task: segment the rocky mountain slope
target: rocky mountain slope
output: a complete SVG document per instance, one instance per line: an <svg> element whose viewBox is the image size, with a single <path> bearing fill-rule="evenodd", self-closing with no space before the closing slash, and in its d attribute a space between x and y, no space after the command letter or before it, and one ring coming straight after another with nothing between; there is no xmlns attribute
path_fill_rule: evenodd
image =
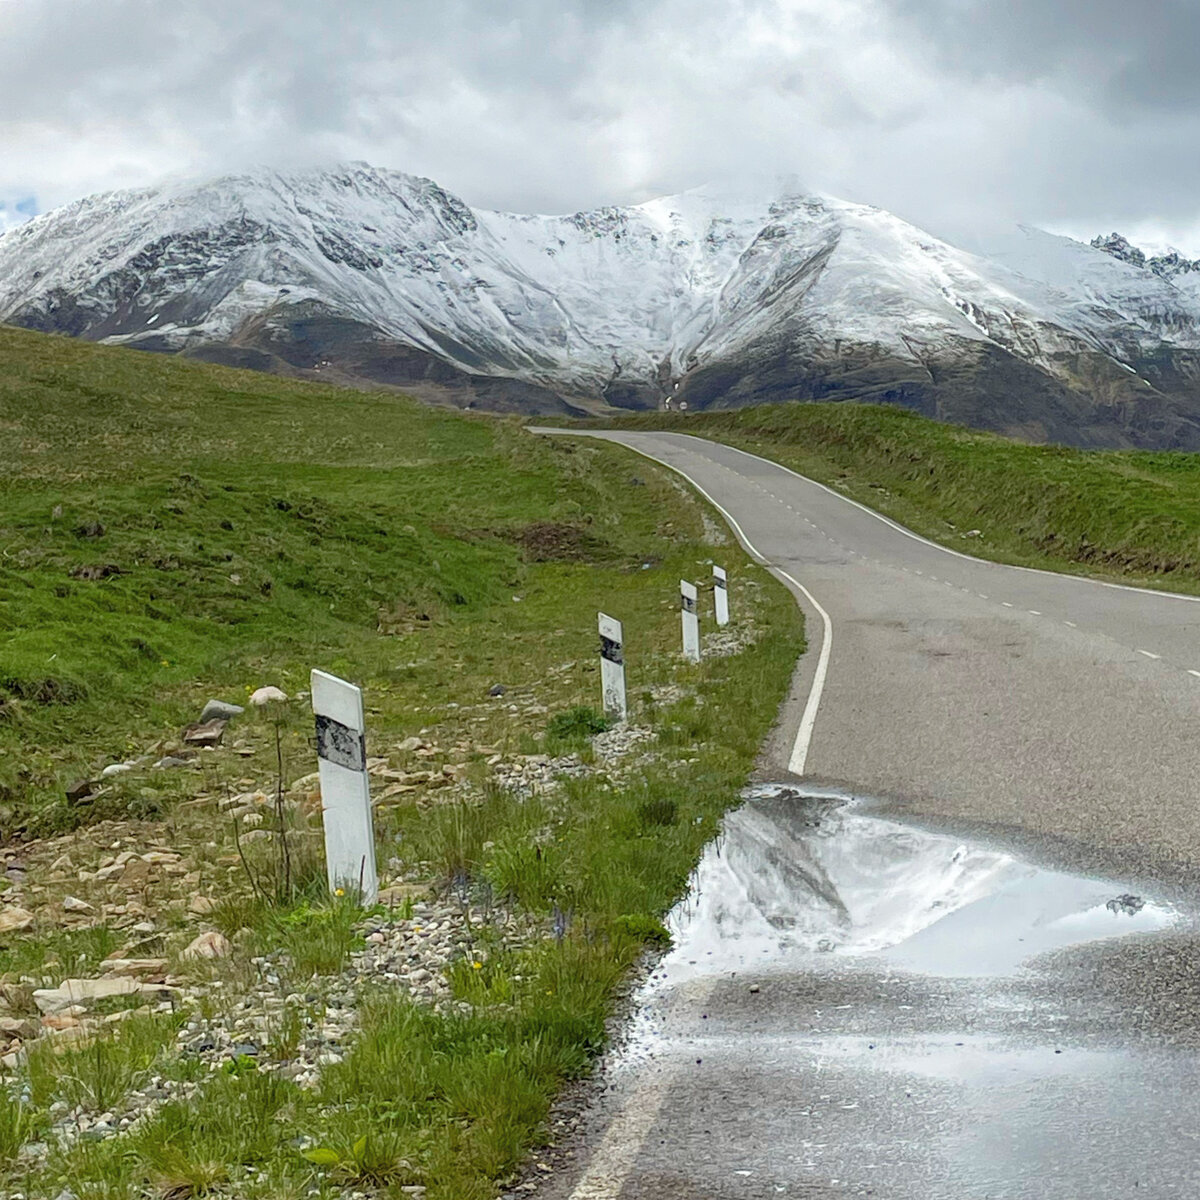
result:
<svg viewBox="0 0 1200 1200"><path fill-rule="evenodd" d="M354 163L325 171L261 172L90 197L0 235L0 320L27 327L274 371L404 387L428 398L500 410L564 413L601 407L706 409L777 400L858 398L899 403L931 415L1034 439L1089 445L1200 448L1200 271L1181 257L1148 259L1117 234L1088 245L1025 227L991 241L982 253L956 248L879 209L814 195L733 195L702 189L637 205L562 216L529 216L474 210L429 180Z"/></svg>

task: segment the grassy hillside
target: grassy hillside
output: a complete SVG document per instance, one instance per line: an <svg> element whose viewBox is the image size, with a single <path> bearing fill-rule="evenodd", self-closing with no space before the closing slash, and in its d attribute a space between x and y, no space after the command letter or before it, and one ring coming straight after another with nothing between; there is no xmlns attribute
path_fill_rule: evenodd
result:
<svg viewBox="0 0 1200 1200"><path fill-rule="evenodd" d="M683 417L677 414L632 417L617 423L626 428L669 428L727 442L779 462L829 485L937 541L998 561L1120 579L1127 582L1191 592L1200 591L1200 455L1171 452L1098 452L1020 443L965 428L938 423L891 406L839 403L766 406Z"/></svg>
<svg viewBox="0 0 1200 1200"><path fill-rule="evenodd" d="M614 987L650 942L752 765L802 645L799 617L787 594L725 538L674 476L613 447L537 440L515 424L437 412L390 394L365 395L0 328L0 801L7 869L0 881L0 1005L7 1072L0 1077L0 1192L28 1195L272 1197L427 1189L429 1200L489 1198L539 1136L553 1091L601 1046ZM367 912L324 893L307 677L319 665L364 686L387 907ZM31 989L99 971L112 956L179 990L157 1007L67 1015L40 1029ZM741 638L693 669L678 660L677 579L707 577L714 553L729 567ZM633 710L631 733L599 738L596 609L624 619ZM179 736L210 696L233 702L270 683L293 699L234 719L217 749L188 751ZM229 942L214 962L182 953L199 932ZM67 784L96 780L94 795L68 801ZM102 768L121 761L131 769L101 780Z"/></svg>

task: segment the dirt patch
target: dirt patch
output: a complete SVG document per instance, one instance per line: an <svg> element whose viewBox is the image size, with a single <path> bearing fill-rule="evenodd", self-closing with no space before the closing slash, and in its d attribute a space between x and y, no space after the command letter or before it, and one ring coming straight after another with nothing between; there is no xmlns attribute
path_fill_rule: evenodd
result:
<svg viewBox="0 0 1200 1200"><path fill-rule="evenodd" d="M612 562L617 555L613 547L582 525L548 521L535 521L517 529L503 528L471 531L464 536L470 539L496 539L516 546L521 550L524 561L537 563L552 562L586 562L591 563Z"/></svg>

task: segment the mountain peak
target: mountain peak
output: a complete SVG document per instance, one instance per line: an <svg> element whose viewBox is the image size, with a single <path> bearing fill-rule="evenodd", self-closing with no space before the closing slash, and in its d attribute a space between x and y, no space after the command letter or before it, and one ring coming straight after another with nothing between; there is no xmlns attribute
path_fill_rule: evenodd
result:
<svg viewBox="0 0 1200 1200"><path fill-rule="evenodd" d="M1099 235L1092 240L1091 246L1135 267L1148 270L1162 278L1170 280L1182 275L1200 270L1200 260L1190 260L1174 249L1169 249L1162 254L1150 255L1134 245L1121 234L1114 232L1108 235Z"/></svg>
<svg viewBox="0 0 1200 1200"><path fill-rule="evenodd" d="M307 376L403 387L432 399L524 411L731 406L772 400L845 397L899 402L948 418L1036 437L1120 445L1138 437L1200 446L1200 402L1189 391L1200 374L1200 277L1182 255L1148 257L1118 233L1097 240L1098 255L1077 242L1025 234L1004 253L968 253L882 210L805 191L792 180L721 182L628 207L610 206L558 217L475 210L431 179L348 161L319 169L266 168L91 197L22 226L0 239L0 320L125 345ZM1083 378L1102 391L1103 406L1081 390ZM1195 405L1196 419L1173 407Z"/></svg>

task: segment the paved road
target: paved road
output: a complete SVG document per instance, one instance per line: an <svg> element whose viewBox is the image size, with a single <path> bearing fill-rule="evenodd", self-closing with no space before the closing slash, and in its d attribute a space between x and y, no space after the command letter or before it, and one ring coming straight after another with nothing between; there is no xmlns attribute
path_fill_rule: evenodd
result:
<svg viewBox="0 0 1200 1200"><path fill-rule="evenodd" d="M569 1168L542 1191L550 1200L851 1195L951 1200L980 1197L1189 1196L1200 1194L1200 1165L1194 1165L1200 1106L1194 1096L1200 964L1192 934L1191 880L1200 864L1200 602L993 564L932 545L823 487L749 454L682 434L599 433L677 469L723 509L751 548L788 582L807 613L810 644L765 774L874 799L878 837L856 843L855 862L875 864L846 882L826 860L845 839L845 819L804 798L751 802L752 833L730 829L724 856L745 866L735 879L713 858L697 910L661 975L642 992L633 1044L611 1071L612 1087L591 1112ZM1103 877L1176 910L1174 928L1068 951L1051 969L917 969L880 954L839 958L821 938L796 934L832 889L838 898L834 942L864 914L911 906L916 930L963 904L961 862L999 853L1007 865L981 869L974 895L997 889L992 921L958 927L956 949L994 939L1040 946L1034 931L1078 926L1089 884L1063 872ZM782 847L817 866L794 872L765 898L761 881ZM971 840L967 850L916 846L917 830ZM763 959L746 960L757 929ZM888 883L872 901L864 879ZM702 940L703 929L726 930L716 942Z"/></svg>

